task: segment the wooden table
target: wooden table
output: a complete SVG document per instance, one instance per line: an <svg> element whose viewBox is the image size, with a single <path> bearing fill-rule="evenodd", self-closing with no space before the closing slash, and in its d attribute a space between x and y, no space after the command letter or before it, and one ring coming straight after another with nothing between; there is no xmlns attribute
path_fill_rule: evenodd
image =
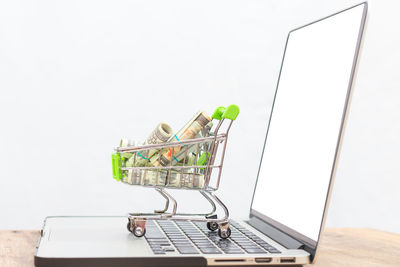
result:
<svg viewBox="0 0 400 267"><path fill-rule="evenodd" d="M371 229L347 228L328 228L325 232L321 245L320 252L315 265L308 265L308 267L355 266L359 267L384 266L400 266L400 235ZM33 267L33 256L35 248L39 235L39 231L0 231L0 267Z"/></svg>

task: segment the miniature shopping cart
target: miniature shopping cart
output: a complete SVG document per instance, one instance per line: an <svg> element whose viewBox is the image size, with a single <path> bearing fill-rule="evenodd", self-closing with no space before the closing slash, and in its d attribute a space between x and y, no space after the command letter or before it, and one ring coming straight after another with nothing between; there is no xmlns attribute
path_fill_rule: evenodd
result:
<svg viewBox="0 0 400 267"><path fill-rule="evenodd" d="M172 220L199 221L206 222L209 230L214 231L218 229L218 235L222 238L228 238L231 233L229 226L229 212L227 207L214 193L219 187L229 131L233 122L239 114L239 108L235 105L231 105L226 108L222 107L217 108L211 118L218 122L214 131L205 136L198 138L159 144L152 144L135 146L117 147L113 156L113 177L118 181L133 185L152 187L166 199L165 207L161 210L156 210L152 213L129 213L127 229L138 237L144 236L146 231L146 220ZM211 204L211 211L206 213L177 213L177 202L166 189L175 189L196 190ZM136 167L135 162L150 152L155 150L159 152L170 150L172 154L178 150L183 159L178 164L172 160L165 166L148 166ZM124 167L124 160L127 156L134 158L134 167ZM225 214L222 218L218 218L216 212L218 204ZM168 212L170 202L173 203L172 211Z"/></svg>

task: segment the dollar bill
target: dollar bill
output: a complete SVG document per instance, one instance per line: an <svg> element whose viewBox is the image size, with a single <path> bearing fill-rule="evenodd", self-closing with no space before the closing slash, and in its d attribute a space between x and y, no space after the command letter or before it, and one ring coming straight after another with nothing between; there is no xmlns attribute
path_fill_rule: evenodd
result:
<svg viewBox="0 0 400 267"><path fill-rule="evenodd" d="M168 173L167 171L157 171L149 170L137 169L133 168L128 171L128 173L125 178L124 176L123 182L134 185L154 185L165 186Z"/></svg>
<svg viewBox="0 0 400 267"><path fill-rule="evenodd" d="M167 181L168 172L166 171L158 171L146 170L148 171L144 171L142 177L144 185L152 185L165 186L165 185Z"/></svg>
<svg viewBox="0 0 400 267"><path fill-rule="evenodd" d="M123 182L134 185L147 185L162 186L176 188L183 188L181 187L190 188L202 188L204 184L204 175L202 174L185 173L174 171L169 172L167 171L140 170L137 169L130 169L128 175L123 178ZM168 176L170 177L168 180Z"/></svg>
<svg viewBox="0 0 400 267"><path fill-rule="evenodd" d="M138 145L138 143L134 141L127 138L124 138L120 140L120 142L119 147L123 147L134 146ZM124 153L120 153L122 160L125 161L129 159L132 155L134 153L128 152L122 152Z"/></svg>
<svg viewBox="0 0 400 267"><path fill-rule="evenodd" d="M153 144L158 144L167 142L173 134L172 128L168 124L164 123L159 123L157 126L150 134L143 143L142 145ZM127 167L134 167L132 166L141 167L148 165L149 159L160 150L154 149L150 149L152 150L140 151L136 152L131 156L127 162Z"/></svg>
<svg viewBox="0 0 400 267"><path fill-rule="evenodd" d="M212 119L204 112L200 112L195 118L190 121L192 122L187 124L186 123L187 127L182 129L174 136L176 140L180 141L181 140L185 140L194 138ZM167 149L167 150L157 154L157 153L153 155L150 159L151 164L156 167L161 166L167 166L174 158L180 151L182 147L180 146L174 146L176 147L171 147Z"/></svg>
<svg viewBox="0 0 400 267"><path fill-rule="evenodd" d="M212 127L213 127L213 123L210 121L202 130L198 135L198 137L206 137L210 136Z"/></svg>
<svg viewBox="0 0 400 267"><path fill-rule="evenodd" d="M201 147L196 144L193 145L185 146L174 156L174 160L172 161L172 165L176 165L176 164L181 162L187 165L189 165L191 164L188 164L189 158L193 157L193 155L195 156L198 151L199 153L200 148Z"/></svg>
<svg viewBox="0 0 400 267"><path fill-rule="evenodd" d="M202 188L204 184L204 176L203 174L199 174L175 172L172 171L169 180L169 184L168 182L167 187L172 187L183 188L181 187L190 188Z"/></svg>

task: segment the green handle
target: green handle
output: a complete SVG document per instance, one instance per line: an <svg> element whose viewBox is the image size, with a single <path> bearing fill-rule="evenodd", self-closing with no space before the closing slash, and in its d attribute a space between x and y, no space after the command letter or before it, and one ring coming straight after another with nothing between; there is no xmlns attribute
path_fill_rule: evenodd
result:
<svg viewBox="0 0 400 267"><path fill-rule="evenodd" d="M224 113L222 114L222 118L224 118L232 120L232 121L236 119L240 111L239 107L236 105L232 104L226 108Z"/></svg>
<svg viewBox="0 0 400 267"><path fill-rule="evenodd" d="M222 115L223 115L225 111L225 107L221 106L217 108L212 115L212 119L220 120L222 119Z"/></svg>
<svg viewBox="0 0 400 267"><path fill-rule="evenodd" d="M123 177L122 178L121 165L121 158L119 153L116 153L112 154L112 160L113 174L113 178L118 181L120 181Z"/></svg>

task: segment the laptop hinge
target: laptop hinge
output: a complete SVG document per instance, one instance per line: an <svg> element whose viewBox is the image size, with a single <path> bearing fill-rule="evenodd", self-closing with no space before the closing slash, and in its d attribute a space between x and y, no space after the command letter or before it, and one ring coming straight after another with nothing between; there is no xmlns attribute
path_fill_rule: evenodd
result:
<svg viewBox="0 0 400 267"><path fill-rule="evenodd" d="M256 229L269 237L286 248L289 249L302 249L306 246L304 244L293 238L289 235L277 229L271 225L260 219L254 216L253 216L249 219L251 220L246 221L247 223Z"/></svg>

